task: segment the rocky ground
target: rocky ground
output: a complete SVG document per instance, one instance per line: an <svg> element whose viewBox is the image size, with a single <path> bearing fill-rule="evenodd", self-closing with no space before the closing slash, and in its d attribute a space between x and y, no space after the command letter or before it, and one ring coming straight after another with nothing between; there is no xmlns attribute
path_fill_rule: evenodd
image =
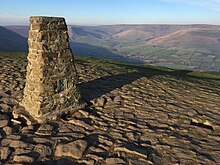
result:
<svg viewBox="0 0 220 165"><path fill-rule="evenodd" d="M21 99L25 82L26 60L26 56L13 55L0 55L0 164L60 164L64 165L73 164L138 164L142 165L153 164L220 164L220 76L203 73L197 73L186 71L180 71L125 65L119 64L111 61L88 58L77 57L76 61L80 79L79 88L82 94L83 99L89 104L88 108L78 111L71 115L63 116L61 119L44 124L27 125L26 121L21 118L14 118L12 111L14 107Z"/></svg>

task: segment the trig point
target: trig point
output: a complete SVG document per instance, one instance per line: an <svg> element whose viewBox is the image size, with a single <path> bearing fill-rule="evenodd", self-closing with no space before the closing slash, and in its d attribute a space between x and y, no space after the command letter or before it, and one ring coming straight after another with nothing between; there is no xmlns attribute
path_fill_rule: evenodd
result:
<svg viewBox="0 0 220 165"><path fill-rule="evenodd" d="M76 87L77 81L78 80L77 75L76 68L74 64L73 56L69 44L68 39L67 26L64 18L35 16L37 17L30 17L30 26L28 42L29 47L28 60L27 72L26 79L26 83L24 91L24 96L22 101L22 105L28 113L37 120L49 120L57 117L64 113L75 110L81 107L79 103L80 95Z"/></svg>

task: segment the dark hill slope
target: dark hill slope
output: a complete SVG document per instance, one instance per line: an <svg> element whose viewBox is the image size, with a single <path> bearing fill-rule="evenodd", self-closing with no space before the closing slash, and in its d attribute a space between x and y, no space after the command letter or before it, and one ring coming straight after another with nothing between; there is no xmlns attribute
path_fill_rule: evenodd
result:
<svg viewBox="0 0 220 165"><path fill-rule="evenodd" d="M27 51L27 38L23 37L20 35L3 27L0 26L0 51Z"/></svg>
<svg viewBox="0 0 220 165"><path fill-rule="evenodd" d="M3 26L9 30L19 34L20 35L26 38L28 37L29 26L17 26L11 25L13 26Z"/></svg>

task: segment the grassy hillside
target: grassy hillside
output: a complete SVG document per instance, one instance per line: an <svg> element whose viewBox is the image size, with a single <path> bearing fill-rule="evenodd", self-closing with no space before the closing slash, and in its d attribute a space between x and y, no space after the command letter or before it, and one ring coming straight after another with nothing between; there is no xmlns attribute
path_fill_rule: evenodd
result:
<svg viewBox="0 0 220 165"><path fill-rule="evenodd" d="M195 71L176 69L172 69L161 67L144 64L145 65L140 65L121 63L119 62L114 60L97 58L93 57L83 56L75 56L74 54L74 57L76 64L86 63L88 62L97 67L96 69L98 69L102 70L103 68L102 67L109 69L117 74L127 72L133 71L137 71L140 73L145 73L149 75L158 74L165 75L169 75L173 76L180 77L187 80L188 79L192 78L205 79L215 80L218 82L220 79L220 73L214 72ZM23 59L25 62L27 57L27 53L25 52L0 52L0 57L2 58L6 57L6 58L10 57L19 59Z"/></svg>

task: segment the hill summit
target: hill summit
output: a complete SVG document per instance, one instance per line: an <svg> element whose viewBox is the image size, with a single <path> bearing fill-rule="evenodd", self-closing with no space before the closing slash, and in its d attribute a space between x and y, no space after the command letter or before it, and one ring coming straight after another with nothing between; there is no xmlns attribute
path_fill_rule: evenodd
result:
<svg viewBox="0 0 220 165"><path fill-rule="evenodd" d="M0 96L0 124L1 136L0 157L1 163L15 164L13 163L53 164L131 164L219 164L220 160L218 151L220 146L219 140L220 126L219 118L220 114L220 105L219 101L220 97L220 75L201 72L168 69L149 66L139 66L122 64L114 61L84 57L75 57L76 65L79 75L79 89L82 95L82 99L88 103L88 108L79 110L72 114L63 115L59 121L52 121L45 124L39 124L29 125L28 121L24 118L16 118L16 114L12 114L12 110L17 103L23 98L23 90L25 82L26 66L27 65L26 54L16 53L0 53Z"/></svg>

